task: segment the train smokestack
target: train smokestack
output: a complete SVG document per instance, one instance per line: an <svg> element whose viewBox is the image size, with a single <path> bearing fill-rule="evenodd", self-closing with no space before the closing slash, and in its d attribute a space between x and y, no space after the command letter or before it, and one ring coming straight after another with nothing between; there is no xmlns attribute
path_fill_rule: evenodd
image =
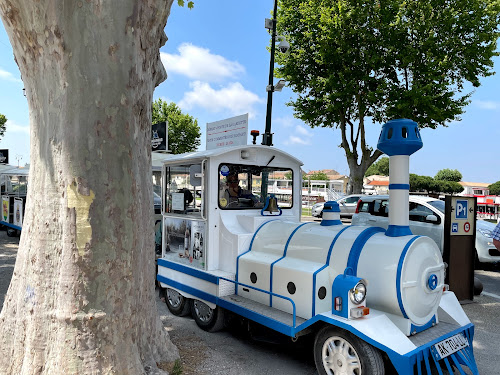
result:
<svg viewBox="0 0 500 375"><path fill-rule="evenodd" d="M409 224L409 156L420 149L423 145L420 135L417 122L407 119L398 119L390 121L383 125L377 146L378 149L389 156L389 226L386 232L386 236L395 237L407 235L412 235Z"/></svg>

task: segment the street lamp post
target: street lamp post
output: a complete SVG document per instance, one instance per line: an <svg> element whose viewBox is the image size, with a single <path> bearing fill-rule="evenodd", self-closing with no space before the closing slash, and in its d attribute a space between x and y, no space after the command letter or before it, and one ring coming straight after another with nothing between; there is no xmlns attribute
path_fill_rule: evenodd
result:
<svg viewBox="0 0 500 375"><path fill-rule="evenodd" d="M272 23L272 32L271 51L269 74L269 84L267 88L268 96L267 100L266 123L265 132L263 135L262 145L272 146L271 120L272 110L272 103L273 93L275 88L273 83L274 77L274 69L275 51L276 39L277 7L277 0L274 0L274 5Z"/></svg>

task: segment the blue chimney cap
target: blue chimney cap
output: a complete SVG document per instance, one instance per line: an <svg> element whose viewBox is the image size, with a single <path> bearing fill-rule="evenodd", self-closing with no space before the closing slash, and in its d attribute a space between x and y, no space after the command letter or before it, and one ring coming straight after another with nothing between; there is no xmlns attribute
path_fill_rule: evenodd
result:
<svg viewBox="0 0 500 375"><path fill-rule="evenodd" d="M338 202L334 201L329 201L325 203L324 206L323 212L335 212L339 213L341 212L340 209Z"/></svg>
<svg viewBox="0 0 500 375"><path fill-rule="evenodd" d="M389 121L383 125L380 136L378 141L377 148L389 156L398 155L410 155L422 148L423 144L420 135L417 122L407 119L396 119Z"/></svg>

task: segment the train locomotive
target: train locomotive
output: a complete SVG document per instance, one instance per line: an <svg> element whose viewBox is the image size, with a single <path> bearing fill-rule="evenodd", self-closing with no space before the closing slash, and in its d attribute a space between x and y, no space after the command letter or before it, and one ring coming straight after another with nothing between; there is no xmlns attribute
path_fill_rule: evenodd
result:
<svg viewBox="0 0 500 375"><path fill-rule="evenodd" d="M382 127L378 148L390 157L389 229L344 225L340 220L340 211L337 202L326 202L321 222L301 222L301 162L285 152L269 146L248 145L177 155L167 158L163 167L163 233L162 256L158 260L157 280L166 291L166 303L171 313L182 316L191 313L198 326L207 331L214 332L224 327L224 316L230 312L295 339L306 334L315 335L313 354L319 374L382 374L394 370L399 374L478 374L472 347L474 328L452 291L444 284L446 268L437 245L428 237L413 235L409 227L408 205L409 183L409 156L423 146L417 124L409 119L391 120ZM285 174L292 177L291 185L279 178Z"/></svg>

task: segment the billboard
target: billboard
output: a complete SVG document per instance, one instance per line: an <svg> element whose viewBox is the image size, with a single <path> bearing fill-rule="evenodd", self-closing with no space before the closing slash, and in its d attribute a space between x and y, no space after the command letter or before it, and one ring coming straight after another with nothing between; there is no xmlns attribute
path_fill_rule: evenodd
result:
<svg viewBox="0 0 500 375"><path fill-rule="evenodd" d="M167 122L161 122L152 125L152 151L166 151L168 146L168 141Z"/></svg>
<svg viewBox="0 0 500 375"><path fill-rule="evenodd" d="M243 115L238 116L210 123L207 123L206 140L206 150L208 150L220 148L247 144L248 130L248 113Z"/></svg>
<svg viewBox="0 0 500 375"><path fill-rule="evenodd" d="M9 162L9 150L7 149L0 149L0 164L8 164Z"/></svg>

